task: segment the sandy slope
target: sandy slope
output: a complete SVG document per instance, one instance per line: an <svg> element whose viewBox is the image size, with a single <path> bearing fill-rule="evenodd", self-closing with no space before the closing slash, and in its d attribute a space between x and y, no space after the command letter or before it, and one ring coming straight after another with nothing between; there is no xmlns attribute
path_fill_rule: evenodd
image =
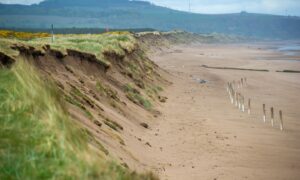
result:
<svg viewBox="0 0 300 180"><path fill-rule="evenodd" d="M300 61L279 61L278 59L285 59L282 55L273 51L264 49L260 43L259 48L254 45L210 45L190 47L177 47L167 52L155 55L152 59L162 67L171 73L170 79L174 84L164 91L169 100L159 108L163 114L152 128L141 138L151 143L149 150L137 153L139 158L143 158L146 163L164 179L287 179L300 179L300 124L299 120L300 114L300 74L275 73L274 70L291 69L300 70ZM248 77L248 85L241 91L247 98L251 98L253 102L253 113L249 115L238 111L229 101L225 88L225 82L236 80L242 77ZM277 121L276 127L272 128L269 121L265 125L262 121L262 103L267 103L269 117L269 107L274 105L276 120L278 120L278 110L283 109L285 128L284 132L279 131ZM206 69L199 66L203 64L214 66L224 66L248 68L270 69L272 72L257 72L226 70ZM196 81L197 78L208 80L208 84L201 84ZM262 60L264 59L275 59L277 60Z"/></svg>

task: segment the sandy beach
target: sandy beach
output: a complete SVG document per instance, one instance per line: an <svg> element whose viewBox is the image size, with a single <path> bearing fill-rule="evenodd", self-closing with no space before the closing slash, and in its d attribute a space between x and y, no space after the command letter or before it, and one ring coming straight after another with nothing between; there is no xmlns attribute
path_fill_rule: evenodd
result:
<svg viewBox="0 0 300 180"><path fill-rule="evenodd" d="M144 134L142 138L150 142L152 147L148 152L140 154L149 167L163 179L183 180L188 179L263 179L300 179L300 124L299 120L300 114L300 73L285 73L275 72L279 70L300 70L300 58L296 56L291 57L282 52L268 48L271 44L240 44L224 45L211 45L179 46L152 56L152 60L170 73L169 78L173 85L167 88L164 95L168 97L168 101L159 108L163 115L152 126L151 131ZM251 98L252 110L251 115L239 111L230 101L226 88L226 82L237 81L242 77L247 77L247 83L240 91L247 99ZM239 70L207 69L201 65L224 67L266 69L270 72L243 71ZM279 131L279 110L283 110L284 131ZM275 108L275 126L271 127L270 116L270 107ZM266 104L267 114L267 123L263 122L262 104ZM199 83L203 79L207 83Z"/></svg>

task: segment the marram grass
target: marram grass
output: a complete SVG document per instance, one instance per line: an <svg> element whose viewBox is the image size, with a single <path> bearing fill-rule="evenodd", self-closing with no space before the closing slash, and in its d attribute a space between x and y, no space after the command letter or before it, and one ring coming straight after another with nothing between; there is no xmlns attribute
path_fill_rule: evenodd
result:
<svg viewBox="0 0 300 180"><path fill-rule="evenodd" d="M8 55L15 56L19 54L10 48L13 44L22 44L32 46L38 49L42 50L42 48L45 44L49 44L52 48L60 51L66 54L66 50L69 49L77 50L83 52L93 54L97 57L98 60L108 65L110 65L104 54L112 54L123 57L126 53L130 53L136 49L137 42L133 35L128 32L112 32L101 34L91 34L71 35L73 34L65 35L55 35L54 42L51 41L52 38L49 36L40 36L37 34L32 34L32 38L19 38L19 36L14 36L17 32L13 33L13 30L10 36L5 35L1 35L1 32L5 32L0 30L0 51Z"/></svg>
<svg viewBox="0 0 300 180"><path fill-rule="evenodd" d="M157 179L151 174L141 175L130 171L109 160L105 155L94 150L88 144L88 134L75 123L68 115L64 106L63 98L54 87L53 83L42 78L34 67L22 60L18 60L11 70L5 69L0 69L0 179L94 179L124 180L139 179Z"/></svg>

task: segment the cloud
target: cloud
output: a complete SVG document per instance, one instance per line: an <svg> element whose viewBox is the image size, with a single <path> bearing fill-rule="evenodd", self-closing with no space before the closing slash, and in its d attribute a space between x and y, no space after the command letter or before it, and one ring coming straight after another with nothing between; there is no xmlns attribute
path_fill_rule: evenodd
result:
<svg viewBox="0 0 300 180"><path fill-rule="evenodd" d="M215 14L226 13L230 13L244 11L258 13L279 14L284 15L288 14L293 15L300 15L300 1L298 0L250 0L194 0L190 0L191 4L191 8L193 12L202 13ZM189 0L150 0L155 4L174 8L179 10L188 11L188 4Z"/></svg>
<svg viewBox="0 0 300 180"><path fill-rule="evenodd" d="M0 0L0 3L11 4L27 4L27 5L41 2L43 0Z"/></svg>

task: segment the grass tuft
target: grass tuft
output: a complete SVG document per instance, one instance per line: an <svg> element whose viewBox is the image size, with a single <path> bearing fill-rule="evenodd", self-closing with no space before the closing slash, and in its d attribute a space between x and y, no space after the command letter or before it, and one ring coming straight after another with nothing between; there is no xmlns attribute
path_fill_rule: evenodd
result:
<svg viewBox="0 0 300 180"><path fill-rule="evenodd" d="M142 179L148 180L157 179L153 174L139 174L132 172L113 162L108 161L98 152L88 146L88 134L70 119L60 95L51 81L41 78L33 66L22 60L18 60L12 69L1 69L0 72L0 168L0 179L105 179L118 179L127 180L131 179L135 180Z"/></svg>
<svg viewBox="0 0 300 180"><path fill-rule="evenodd" d="M151 103L148 99L144 98L138 90L134 88L132 84L126 84L124 87L126 94L126 96L128 99L136 104L140 105L146 109L149 110L152 108L152 104Z"/></svg>
<svg viewBox="0 0 300 180"><path fill-rule="evenodd" d="M119 101L118 93L110 88L110 87L103 84L98 81L96 84L97 91L103 96L112 98L113 99Z"/></svg>

